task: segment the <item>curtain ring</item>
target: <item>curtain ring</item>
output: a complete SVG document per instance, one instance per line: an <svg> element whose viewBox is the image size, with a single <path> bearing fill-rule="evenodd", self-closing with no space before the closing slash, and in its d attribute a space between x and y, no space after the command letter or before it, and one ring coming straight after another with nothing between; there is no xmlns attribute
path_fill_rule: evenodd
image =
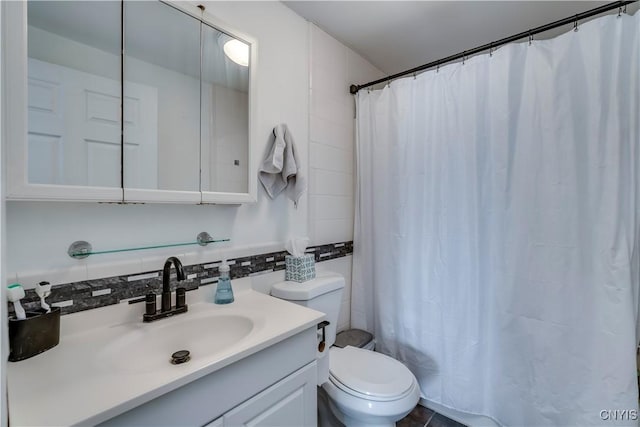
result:
<svg viewBox="0 0 640 427"><path fill-rule="evenodd" d="M533 35L531 34L531 30L528 31L529 35L528 38L529 42L529 45L531 45L533 40Z"/></svg>
<svg viewBox="0 0 640 427"><path fill-rule="evenodd" d="M622 6L619 7L618 16L616 17L620 18L622 13Z"/></svg>
<svg viewBox="0 0 640 427"><path fill-rule="evenodd" d="M576 18L574 22L574 32L577 32L578 30L578 15L575 16Z"/></svg>
<svg viewBox="0 0 640 427"><path fill-rule="evenodd" d="M437 65L436 72L439 73L440 64L438 63Z"/></svg>
<svg viewBox="0 0 640 427"><path fill-rule="evenodd" d="M387 83L387 87L390 87L390 84L391 80L392 79L388 78Z"/></svg>
<svg viewBox="0 0 640 427"><path fill-rule="evenodd" d="M413 75L414 80L416 80L416 72L414 72Z"/></svg>
<svg viewBox="0 0 640 427"><path fill-rule="evenodd" d="M623 8L623 13L626 14L627 14L627 4L625 4Z"/></svg>
<svg viewBox="0 0 640 427"><path fill-rule="evenodd" d="M490 57L492 57L493 52L493 48L492 43L490 43L490 47L489 52Z"/></svg>
<svg viewBox="0 0 640 427"><path fill-rule="evenodd" d="M463 54L463 58L462 65L465 65L466 57L466 51L464 51Z"/></svg>

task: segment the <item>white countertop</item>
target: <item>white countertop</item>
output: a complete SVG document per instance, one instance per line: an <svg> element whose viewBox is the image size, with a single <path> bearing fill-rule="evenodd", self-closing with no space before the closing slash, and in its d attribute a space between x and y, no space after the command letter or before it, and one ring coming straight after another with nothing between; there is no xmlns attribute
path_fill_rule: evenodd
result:
<svg viewBox="0 0 640 427"><path fill-rule="evenodd" d="M234 282L235 303L227 305L216 305L203 299L212 292L212 286L187 293L188 313L146 324L141 323L144 303L130 305L126 303L62 316L60 343L53 349L24 361L8 363L8 388L10 423L14 426L90 425L102 422L248 356L313 326L325 318L324 314L307 308L274 298L249 289L238 289ZM167 322L188 320L213 311L220 315L235 314L252 318L255 325L247 337L212 355L201 355L182 365L172 365L167 362L166 369L121 369L105 356L105 348L122 334L123 327L133 327L138 330ZM128 352L137 350L134 343L123 351L121 364Z"/></svg>

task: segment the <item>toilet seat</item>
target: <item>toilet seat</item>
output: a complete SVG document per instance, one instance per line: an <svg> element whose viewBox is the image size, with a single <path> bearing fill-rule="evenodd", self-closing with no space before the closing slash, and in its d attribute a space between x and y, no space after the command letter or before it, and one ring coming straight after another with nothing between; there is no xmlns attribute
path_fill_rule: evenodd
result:
<svg viewBox="0 0 640 427"><path fill-rule="evenodd" d="M330 367L329 379L336 387L353 396L372 401L389 401L401 399L410 394L415 386L415 378L406 366L388 356L368 350L349 346L342 348L331 348L329 361Z"/></svg>

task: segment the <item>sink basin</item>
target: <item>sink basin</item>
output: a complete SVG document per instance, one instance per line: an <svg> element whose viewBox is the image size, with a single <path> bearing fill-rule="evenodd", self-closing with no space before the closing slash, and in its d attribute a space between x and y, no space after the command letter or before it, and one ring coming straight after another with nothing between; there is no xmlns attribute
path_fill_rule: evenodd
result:
<svg viewBox="0 0 640 427"><path fill-rule="evenodd" d="M170 360L173 353L182 350L190 351L191 362L185 362L188 364L205 357L209 357L228 349L248 336L254 328L254 322L250 317L238 315L210 314L190 316L186 314L149 323L138 323L115 326L118 338L107 344L98 357L98 364L131 373L151 372L172 367Z"/></svg>

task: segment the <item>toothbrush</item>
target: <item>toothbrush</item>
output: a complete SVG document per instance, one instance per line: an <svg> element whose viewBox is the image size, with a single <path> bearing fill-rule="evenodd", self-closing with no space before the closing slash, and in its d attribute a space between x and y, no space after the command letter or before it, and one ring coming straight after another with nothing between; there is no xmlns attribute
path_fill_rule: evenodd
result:
<svg viewBox="0 0 640 427"><path fill-rule="evenodd" d="M51 294L51 283L44 281L36 285L35 290L36 294L40 297L41 305L42 309L46 311L46 313L50 313L50 306L45 302L45 298Z"/></svg>
<svg viewBox="0 0 640 427"><path fill-rule="evenodd" d="M17 283L15 283L8 286L7 297L9 301L13 302L16 315L17 319L22 320L26 319L26 315L24 310L19 300L25 297L25 292L22 286Z"/></svg>

